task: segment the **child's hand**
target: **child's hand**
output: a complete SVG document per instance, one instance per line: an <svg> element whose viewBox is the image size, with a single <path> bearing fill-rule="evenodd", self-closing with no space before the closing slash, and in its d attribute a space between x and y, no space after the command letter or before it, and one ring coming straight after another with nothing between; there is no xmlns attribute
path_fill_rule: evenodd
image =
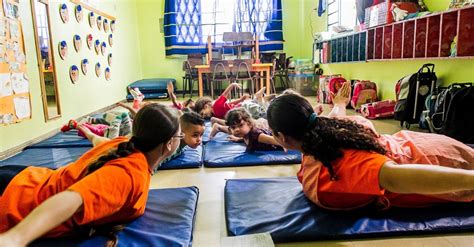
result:
<svg viewBox="0 0 474 247"><path fill-rule="evenodd" d="M314 111L318 116L321 115L322 112L324 111L323 106L324 105L318 104L313 108Z"/></svg>
<svg viewBox="0 0 474 247"><path fill-rule="evenodd" d="M232 135L229 135L227 138L227 140L234 142L238 142L242 141L242 138L236 137Z"/></svg>
<svg viewBox="0 0 474 247"><path fill-rule="evenodd" d="M219 131L219 126L221 126L217 123L214 123L212 126L212 127L209 138L210 139L214 138L214 137Z"/></svg>
<svg viewBox="0 0 474 247"><path fill-rule="evenodd" d="M169 95L170 95L174 93L174 87L172 82L170 82L172 81L168 82L167 87L167 91Z"/></svg>
<svg viewBox="0 0 474 247"><path fill-rule="evenodd" d="M335 94L331 92L331 95L333 99L333 103L336 104L343 104L347 105L349 103L350 99L351 89L350 82L348 81L346 81L336 95Z"/></svg>
<svg viewBox="0 0 474 247"><path fill-rule="evenodd" d="M250 98L250 95L249 94L245 94L241 97L242 101L246 100Z"/></svg>
<svg viewBox="0 0 474 247"><path fill-rule="evenodd" d="M230 85L233 89L234 88L240 89L241 88L240 84L239 84L235 82Z"/></svg>
<svg viewBox="0 0 474 247"><path fill-rule="evenodd" d="M210 121L212 125L216 123L218 123L218 118L214 117L211 117Z"/></svg>

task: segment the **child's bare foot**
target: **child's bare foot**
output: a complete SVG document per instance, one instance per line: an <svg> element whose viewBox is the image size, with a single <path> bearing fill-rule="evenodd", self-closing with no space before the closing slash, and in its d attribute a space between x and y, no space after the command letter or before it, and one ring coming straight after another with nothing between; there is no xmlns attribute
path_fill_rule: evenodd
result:
<svg viewBox="0 0 474 247"><path fill-rule="evenodd" d="M260 102L263 102L263 95L265 91L266 87L262 87L261 89L254 94L256 100Z"/></svg>
<svg viewBox="0 0 474 247"><path fill-rule="evenodd" d="M174 93L174 87L172 82L170 82L172 81L168 82L167 87L167 91L169 95L170 95Z"/></svg>

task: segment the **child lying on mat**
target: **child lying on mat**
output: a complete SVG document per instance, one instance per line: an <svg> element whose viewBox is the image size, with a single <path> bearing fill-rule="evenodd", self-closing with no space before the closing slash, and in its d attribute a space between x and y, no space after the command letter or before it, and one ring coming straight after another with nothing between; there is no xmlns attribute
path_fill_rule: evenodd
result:
<svg viewBox="0 0 474 247"><path fill-rule="evenodd" d="M247 110L241 107L230 110L227 114L225 125L221 125L217 123L214 124L209 138L213 138L218 131L230 134L228 138L230 141L239 142L243 141L247 146L247 151L260 151L283 150L279 143L274 139L271 132L264 126L266 122L258 124L252 118Z"/></svg>
<svg viewBox="0 0 474 247"><path fill-rule="evenodd" d="M250 96L248 95L244 95L238 99L230 102L228 102L228 99L232 90L235 89L240 89L240 85L236 83L231 83L224 91L220 97L213 102L211 98L207 97L202 97L197 100L194 107L194 111L200 114L203 118L208 119L214 117L219 119L223 119L228 111L234 108L239 107L243 107L249 111L254 119L262 118L266 118L266 109L268 105L266 101L267 97L263 97L264 87L255 94L255 100L249 100Z"/></svg>
<svg viewBox="0 0 474 247"><path fill-rule="evenodd" d="M181 115L180 119L180 123L183 135L179 145L175 152L167 158L162 161L157 168L162 164L167 162L179 156L183 153L185 147L188 146L194 149L201 145L202 141L202 136L204 132L204 120L196 113L188 111ZM79 124L76 128L85 135L88 140L90 140L94 147L95 145L109 139L96 134L92 131L86 126Z"/></svg>
<svg viewBox="0 0 474 247"><path fill-rule="evenodd" d="M182 137L179 121L175 110L159 104L149 104L140 110L135 117L132 136L130 139L123 137L105 141L94 147L73 163L55 170L42 167L10 166L0 167L0 244L11 246L25 246L40 237L54 238L71 235L81 236L102 235L112 239L111 244L118 244L114 234L124 223L132 221L144 214L150 185L151 174L165 158L175 152Z"/></svg>
<svg viewBox="0 0 474 247"><path fill-rule="evenodd" d="M295 94L281 96L272 101L267 113L270 127L276 140L286 148L303 152L303 159L298 178L302 184L304 193L311 201L324 208L339 210L349 210L373 204L379 208L400 207L421 207L453 201L462 202L474 201L474 151L469 147L448 137L430 134L413 133L393 137L383 145L377 134L371 129L349 120L317 116L309 102L301 96Z"/></svg>

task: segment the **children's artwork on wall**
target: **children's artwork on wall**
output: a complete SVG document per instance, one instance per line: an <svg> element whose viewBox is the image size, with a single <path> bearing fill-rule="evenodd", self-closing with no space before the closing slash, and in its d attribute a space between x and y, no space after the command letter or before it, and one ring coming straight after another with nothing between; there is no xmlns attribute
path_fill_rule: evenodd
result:
<svg viewBox="0 0 474 247"><path fill-rule="evenodd" d="M75 8L75 16L78 23L81 23L83 18L83 10L81 5L77 5Z"/></svg>
<svg viewBox="0 0 474 247"><path fill-rule="evenodd" d="M96 40L94 44L95 50L97 55L98 55L100 50L100 46L101 44L99 40Z"/></svg>
<svg viewBox="0 0 474 247"><path fill-rule="evenodd" d="M92 49L93 39L93 38L92 34L89 34L86 36L86 39L87 47L90 49L88 50Z"/></svg>
<svg viewBox="0 0 474 247"><path fill-rule="evenodd" d="M103 17L99 16L97 18L97 26L100 32L102 29L102 18Z"/></svg>
<svg viewBox="0 0 474 247"><path fill-rule="evenodd" d="M80 36L76 34L73 39L74 43L75 50L78 52L81 50L82 44L82 40Z"/></svg>
<svg viewBox="0 0 474 247"><path fill-rule="evenodd" d="M112 64L112 54L111 52L108 56L108 63L110 67Z"/></svg>
<svg viewBox="0 0 474 247"><path fill-rule="evenodd" d="M97 64L96 62L95 68L96 76L99 77L100 77L101 73L101 66L99 62Z"/></svg>
<svg viewBox="0 0 474 247"><path fill-rule="evenodd" d="M74 85L77 81L79 76L79 70L77 66L76 65L72 65L70 68L69 72L71 81Z"/></svg>
<svg viewBox="0 0 474 247"><path fill-rule="evenodd" d="M17 0L11 1L3 0L3 7L4 13L6 17L14 19L18 19L19 17L19 1Z"/></svg>
<svg viewBox="0 0 474 247"><path fill-rule="evenodd" d="M102 42L101 49L102 56L103 55L105 55L107 46L106 43L107 42Z"/></svg>
<svg viewBox="0 0 474 247"><path fill-rule="evenodd" d="M59 50L59 54L61 58L62 59L64 60L67 56L68 50L67 43L66 41L63 41L59 42L58 48Z"/></svg>
<svg viewBox="0 0 474 247"><path fill-rule="evenodd" d="M96 23L96 17L94 13L92 12L90 12L89 15L89 24L92 29Z"/></svg>
<svg viewBox="0 0 474 247"><path fill-rule="evenodd" d="M108 20L106 19L104 19L103 23L104 31L107 33L109 30Z"/></svg>
<svg viewBox="0 0 474 247"><path fill-rule="evenodd" d="M19 35L19 27L17 22L15 21L10 20L9 22L10 38L13 39L18 39Z"/></svg>
<svg viewBox="0 0 474 247"><path fill-rule="evenodd" d="M109 42L109 46L112 47L113 45L113 38L112 34L109 34L108 40Z"/></svg>
<svg viewBox="0 0 474 247"><path fill-rule="evenodd" d="M88 59L83 59L81 62L81 68L84 75L86 75L88 71L88 66L89 64Z"/></svg>
<svg viewBox="0 0 474 247"><path fill-rule="evenodd" d="M59 10L61 19L63 22L63 23L67 23L69 19L69 15L67 6L64 2L63 4L60 4L60 6Z"/></svg>
<svg viewBox="0 0 474 247"><path fill-rule="evenodd" d="M115 30L115 20L112 20L110 24L111 33L112 32L116 31Z"/></svg>
<svg viewBox="0 0 474 247"><path fill-rule="evenodd" d="M17 123L27 118L31 118L31 109L29 81L27 75L26 66L24 38L21 22L19 18L19 0L3 0L0 6L0 19L0 124L4 125Z"/></svg>
<svg viewBox="0 0 474 247"><path fill-rule="evenodd" d="M110 68L108 66L105 70L105 78L108 82L111 78Z"/></svg>

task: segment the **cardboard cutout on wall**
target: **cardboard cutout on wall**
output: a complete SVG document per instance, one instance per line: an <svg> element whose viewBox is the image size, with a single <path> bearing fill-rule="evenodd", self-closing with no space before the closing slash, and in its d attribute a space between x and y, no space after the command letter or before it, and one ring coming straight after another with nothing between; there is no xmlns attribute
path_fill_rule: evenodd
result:
<svg viewBox="0 0 474 247"><path fill-rule="evenodd" d="M96 40L94 44L95 50L97 55L98 55L100 50L100 46L101 44L99 40Z"/></svg>
<svg viewBox="0 0 474 247"><path fill-rule="evenodd" d="M103 17L99 16L97 18L97 26L100 32L102 29L102 18Z"/></svg>
<svg viewBox="0 0 474 247"><path fill-rule="evenodd" d="M108 40L109 42L109 46L112 47L113 45L113 38L112 34L109 34Z"/></svg>
<svg viewBox="0 0 474 247"><path fill-rule="evenodd" d="M81 5L77 5L75 8L75 16L78 23L81 23L83 19L83 10Z"/></svg>
<svg viewBox="0 0 474 247"><path fill-rule="evenodd" d="M63 22L63 23L67 23L69 19L69 14L68 10L67 5L63 3L64 4L60 4L60 6L59 10L61 19Z"/></svg>
<svg viewBox="0 0 474 247"><path fill-rule="evenodd" d="M108 63L110 67L112 64L112 54L111 52L108 56Z"/></svg>
<svg viewBox="0 0 474 247"><path fill-rule="evenodd" d="M87 46L89 49L90 50L92 49L93 43L93 38L92 34L88 34L86 38Z"/></svg>
<svg viewBox="0 0 474 247"><path fill-rule="evenodd" d="M88 71L88 66L89 64L88 59L83 59L81 62L81 66L82 72L85 76L86 75Z"/></svg>
<svg viewBox="0 0 474 247"><path fill-rule="evenodd" d="M96 76L99 77L100 77L101 73L101 66L99 62L97 64L96 62L95 68Z"/></svg>
<svg viewBox="0 0 474 247"><path fill-rule="evenodd" d="M89 24L92 29L96 23L96 17L94 13L92 12L90 12L89 15Z"/></svg>
<svg viewBox="0 0 474 247"><path fill-rule="evenodd" d="M111 78L111 74L110 69L108 66L105 70L105 78L108 82Z"/></svg>
<svg viewBox="0 0 474 247"><path fill-rule="evenodd" d="M108 20L106 19L104 19L103 23L104 31L107 33L109 31L109 27Z"/></svg>
<svg viewBox="0 0 474 247"><path fill-rule="evenodd" d="M82 40L80 36L76 34L75 36L74 34L73 42L74 40L74 45L76 52L79 52L81 50L82 44Z"/></svg>
<svg viewBox="0 0 474 247"><path fill-rule="evenodd" d="M110 24L111 33L112 32L116 31L115 30L115 20L112 20Z"/></svg>
<svg viewBox="0 0 474 247"><path fill-rule="evenodd" d="M59 42L58 46L60 58L64 60L67 56L68 52L67 42L63 40L64 41Z"/></svg>
<svg viewBox="0 0 474 247"><path fill-rule="evenodd" d="M77 66L75 65L73 65L70 67L70 71L69 72L71 81L74 85L78 80L79 76L79 70Z"/></svg>
<svg viewBox="0 0 474 247"><path fill-rule="evenodd" d="M101 47L101 51L102 55L105 55L107 46L106 43L107 42L102 42Z"/></svg>

